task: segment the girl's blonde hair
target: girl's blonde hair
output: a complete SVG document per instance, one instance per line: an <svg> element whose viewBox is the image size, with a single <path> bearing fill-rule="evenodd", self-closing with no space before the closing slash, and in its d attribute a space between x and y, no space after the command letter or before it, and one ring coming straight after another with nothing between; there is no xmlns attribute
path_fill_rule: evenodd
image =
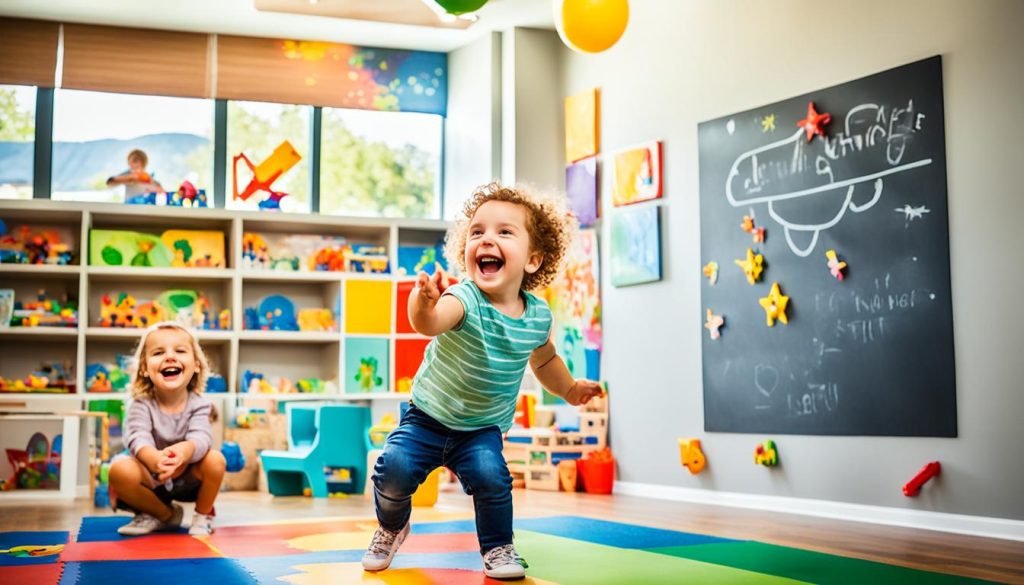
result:
<svg viewBox="0 0 1024 585"><path fill-rule="evenodd" d="M522 186L507 187L495 182L477 188L464 205L463 214L447 234L445 245L445 255L450 265L458 266L461 272L466 273L465 256L469 227L473 217L480 206L489 201L504 201L525 207L527 214L526 226L530 239L530 251L540 253L543 257L542 264L536 272L525 275L521 286L523 290L532 291L548 286L558 274L567 251L578 230L578 223L574 216L568 211L565 198L540 195Z"/></svg>
<svg viewBox="0 0 1024 585"><path fill-rule="evenodd" d="M209 362L196 337L189 329L177 322L165 321L154 324L145 330L134 353L134 359L129 387L131 397L137 399L142 397L155 398L154 386L151 378L145 375L146 362L145 357L145 348L149 335L158 330L169 329L180 330L189 336L197 364L199 368L187 385L187 389L192 392L201 393L205 390L210 371Z"/></svg>

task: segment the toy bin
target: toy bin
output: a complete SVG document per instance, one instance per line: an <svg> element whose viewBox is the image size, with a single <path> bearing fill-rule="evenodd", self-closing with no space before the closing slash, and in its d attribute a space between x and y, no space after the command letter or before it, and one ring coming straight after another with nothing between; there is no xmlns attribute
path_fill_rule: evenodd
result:
<svg viewBox="0 0 1024 585"><path fill-rule="evenodd" d="M578 471L585 492L593 494L611 494L613 489L615 464L614 458L605 460L590 458L592 459L577 459Z"/></svg>

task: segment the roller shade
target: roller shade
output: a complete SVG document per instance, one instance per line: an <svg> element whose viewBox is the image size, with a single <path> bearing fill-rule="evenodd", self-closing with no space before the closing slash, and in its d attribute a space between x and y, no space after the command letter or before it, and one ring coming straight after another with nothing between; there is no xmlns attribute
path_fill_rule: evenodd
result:
<svg viewBox="0 0 1024 585"><path fill-rule="evenodd" d="M407 111L440 114L446 114L447 54L441 53L374 48L327 42L289 40L217 35L217 77L215 98L390 111Z"/></svg>
<svg viewBox="0 0 1024 585"><path fill-rule="evenodd" d="M211 97L210 46L210 35L205 34L74 24L65 24L62 88L140 94L204 98Z"/></svg>
<svg viewBox="0 0 1024 585"><path fill-rule="evenodd" d="M59 23L46 21L0 17L0 36L3 40L0 44L0 84L29 85L54 88L55 73L57 58Z"/></svg>

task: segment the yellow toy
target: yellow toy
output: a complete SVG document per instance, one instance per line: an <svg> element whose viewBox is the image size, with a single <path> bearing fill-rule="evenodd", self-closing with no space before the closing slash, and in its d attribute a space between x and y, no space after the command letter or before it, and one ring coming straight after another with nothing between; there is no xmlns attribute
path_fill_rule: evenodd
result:
<svg viewBox="0 0 1024 585"><path fill-rule="evenodd" d="M307 331L330 332L335 330L336 326L332 313L329 309L300 309L298 313L298 325L300 331Z"/></svg>
<svg viewBox="0 0 1024 585"><path fill-rule="evenodd" d="M271 190L271 185L282 175L298 163L302 157L290 143L286 140L277 146L271 155L258 165L254 165L243 152L233 157L233 198L246 200L254 193L261 190L267 191L270 195L269 201L278 203L285 194ZM243 160L252 172L253 177L243 191L239 193L238 185L237 166L239 160Z"/></svg>
<svg viewBox="0 0 1024 585"><path fill-rule="evenodd" d="M683 466L687 467L691 474L699 474L704 468L706 464L706 459L701 449L700 439L685 439L679 438L678 442L680 450L681 462Z"/></svg>
<svg viewBox="0 0 1024 585"><path fill-rule="evenodd" d="M776 319L780 321L784 324L788 324L788 319L785 311L790 297L781 294L778 283L776 281L772 286L771 290L768 296L759 299L759 303L764 309L766 313L766 322L769 327L773 327Z"/></svg>
<svg viewBox="0 0 1024 585"><path fill-rule="evenodd" d="M716 284L718 275L718 266L717 262L711 261L703 267L703 273L709 280L709 284L712 286Z"/></svg>
<svg viewBox="0 0 1024 585"><path fill-rule="evenodd" d="M743 271L750 285L754 285L759 279L763 269L763 257L760 253L755 255L752 249L748 248L746 258L742 260L738 259L734 261Z"/></svg>
<svg viewBox="0 0 1024 585"><path fill-rule="evenodd" d="M369 435L370 441L374 446L378 448L382 447L388 435L392 431L399 425L393 413L388 413L383 415L380 421L369 429Z"/></svg>

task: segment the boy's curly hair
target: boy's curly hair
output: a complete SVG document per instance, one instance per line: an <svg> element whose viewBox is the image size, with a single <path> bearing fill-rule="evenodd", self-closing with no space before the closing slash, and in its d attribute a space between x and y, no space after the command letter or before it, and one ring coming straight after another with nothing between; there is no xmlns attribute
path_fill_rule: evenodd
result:
<svg viewBox="0 0 1024 585"><path fill-rule="evenodd" d="M445 244L445 255L450 265L458 266L462 272L466 272L465 253L470 222L481 205L489 201L504 201L523 206L527 211L527 229L530 239L530 250L543 256L542 264L534 274L525 274L521 288L528 291L540 289L550 284L558 274L565 256L578 228L577 220L567 209L565 199L538 195L521 186L507 187L495 182L477 188L464 205L463 214L447 234Z"/></svg>

